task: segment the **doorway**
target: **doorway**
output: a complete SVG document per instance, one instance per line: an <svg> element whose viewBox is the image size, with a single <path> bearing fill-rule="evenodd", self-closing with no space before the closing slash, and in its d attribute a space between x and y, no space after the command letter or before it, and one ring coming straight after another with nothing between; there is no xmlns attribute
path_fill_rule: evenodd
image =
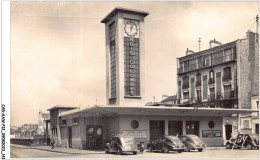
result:
<svg viewBox="0 0 260 160"><path fill-rule="evenodd" d="M72 128L70 127L68 127L68 147L71 148L72 148Z"/></svg>
<svg viewBox="0 0 260 160"><path fill-rule="evenodd" d="M170 135L174 135L174 136L178 135L182 135L182 131L183 129L182 125L182 121L169 121L168 124L168 134Z"/></svg>
<svg viewBox="0 0 260 160"><path fill-rule="evenodd" d="M86 148L89 149L93 149L103 147L103 139L102 137L103 133L103 129L101 125L87 125L86 128L86 146L87 144Z"/></svg>
<svg viewBox="0 0 260 160"><path fill-rule="evenodd" d="M159 137L163 135L164 135L165 131L165 122L163 121L150 121L150 142L154 141Z"/></svg>
<svg viewBox="0 0 260 160"><path fill-rule="evenodd" d="M193 134L199 136L199 121L186 121L186 134Z"/></svg>
<svg viewBox="0 0 260 160"><path fill-rule="evenodd" d="M232 132L232 125L225 125L225 128L226 140L229 140L231 138Z"/></svg>

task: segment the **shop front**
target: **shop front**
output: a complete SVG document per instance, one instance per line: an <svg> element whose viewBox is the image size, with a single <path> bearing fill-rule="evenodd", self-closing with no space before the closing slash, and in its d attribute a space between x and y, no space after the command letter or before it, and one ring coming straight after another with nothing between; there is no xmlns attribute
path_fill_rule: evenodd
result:
<svg viewBox="0 0 260 160"><path fill-rule="evenodd" d="M101 148L114 136L118 134L125 134L134 137L137 142L143 142L146 148L148 143L154 140L161 135L175 135L194 134L199 136L207 146L222 146L224 142L223 127L223 116L227 116L236 113L247 113L253 110L235 109L198 108L188 107L167 107L159 106L147 107L149 106L141 107L124 107L102 106L96 106L89 108L62 113L60 116L61 121L65 123L59 127L61 128L61 146L64 147L80 149L94 149Z"/></svg>

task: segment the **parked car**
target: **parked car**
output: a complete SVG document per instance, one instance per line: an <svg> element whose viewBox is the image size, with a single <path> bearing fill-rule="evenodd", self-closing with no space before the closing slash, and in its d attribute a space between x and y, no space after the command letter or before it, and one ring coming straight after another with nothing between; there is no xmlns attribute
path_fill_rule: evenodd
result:
<svg viewBox="0 0 260 160"><path fill-rule="evenodd" d="M235 148L239 149L243 147L247 148L249 150L255 149L259 149L259 136L256 134L237 134L239 135L235 138L231 137L226 143L226 149L230 149Z"/></svg>
<svg viewBox="0 0 260 160"><path fill-rule="evenodd" d="M170 151L178 151L178 153L180 153L184 151L185 147L183 143L177 138L179 137L173 136L163 136L159 137L154 141L153 142L148 144L147 147L148 151L151 152L155 150L159 150L163 152L168 153Z"/></svg>
<svg viewBox="0 0 260 160"><path fill-rule="evenodd" d="M121 154L127 152L132 152L133 154L137 154L138 150L138 148L135 142L134 138L126 135L119 134L119 135L113 137L111 142L106 144L105 147L105 152L106 154L111 153Z"/></svg>
<svg viewBox="0 0 260 160"><path fill-rule="evenodd" d="M197 151L202 152L204 148L206 148L207 147L205 143L197 136L195 135L189 134L187 135L180 135L179 138L183 144L184 144L186 148L185 147L185 151L189 152L191 150L199 150Z"/></svg>

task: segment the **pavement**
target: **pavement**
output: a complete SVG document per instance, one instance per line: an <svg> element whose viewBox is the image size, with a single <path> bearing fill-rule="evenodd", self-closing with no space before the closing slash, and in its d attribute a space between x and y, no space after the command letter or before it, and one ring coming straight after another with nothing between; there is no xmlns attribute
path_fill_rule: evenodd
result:
<svg viewBox="0 0 260 160"><path fill-rule="evenodd" d="M101 149L97 150L83 150L68 148L54 147L52 150L50 146L24 146L15 144L11 144L12 147L23 149L34 149L46 151L59 153L74 154L88 154L93 152L94 153L102 153L105 151ZM226 150L226 148L224 147L207 147L206 150Z"/></svg>

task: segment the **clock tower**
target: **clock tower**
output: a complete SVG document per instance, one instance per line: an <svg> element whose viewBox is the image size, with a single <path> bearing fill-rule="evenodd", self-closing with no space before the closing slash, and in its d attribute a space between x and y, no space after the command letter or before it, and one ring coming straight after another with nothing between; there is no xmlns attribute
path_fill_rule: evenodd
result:
<svg viewBox="0 0 260 160"><path fill-rule="evenodd" d="M106 95L107 105L124 106L144 106L146 102L145 101L145 78L144 71L145 67L144 34L144 19L149 13L142 11L135 10L123 8L115 8L100 22L105 24L106 52Z"/></svg>

